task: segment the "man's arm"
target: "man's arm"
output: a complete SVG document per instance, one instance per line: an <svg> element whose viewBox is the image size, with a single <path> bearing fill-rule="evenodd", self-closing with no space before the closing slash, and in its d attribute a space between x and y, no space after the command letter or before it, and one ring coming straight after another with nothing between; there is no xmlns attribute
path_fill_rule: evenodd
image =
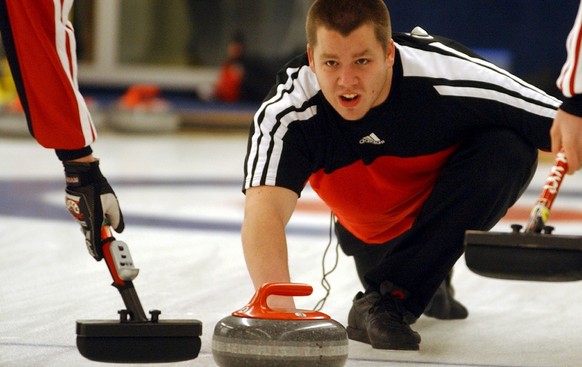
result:
<svg viewBox="0 0 582 367"><path fill-rule="evenodd" d="M296 193L286 188L267 186L252 187L246 191L245 213L242 228L242 241L244 254L248 270L254 285L256 289L267 282L290 282L285 229L295 208L298 198ZM285 297L271 296L269 300L269 306L276 308L295 308L294 303L291 297Z"/></svg>
<svg viewBox="0 0 582 367"><path fill-rule="evenodd" d="M552 151L555 155L559 150L564 149L568 162L568 173L572 174L576 171L582 168L582 69L579 64L582 60L582 50L579 46L582 39L582 0L581 2L573 26L567 38L566 43L567 57L560 74L556 82L557 87L562 91L564 97L563 102L555 117L551 131Z"/></svg>

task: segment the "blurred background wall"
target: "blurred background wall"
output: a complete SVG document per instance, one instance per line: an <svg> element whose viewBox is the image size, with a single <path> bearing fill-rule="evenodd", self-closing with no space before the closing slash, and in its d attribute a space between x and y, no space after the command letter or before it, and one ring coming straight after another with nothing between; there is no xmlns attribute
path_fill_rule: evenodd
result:
<svg viewBox="0 0 582 367"><path fill-rule="evenodd" d="M226 45L235 32L243 33L249 54L266 58L281 58L305 48L304 17L312 0L76 0L73 18L79 41L80 73L80 84L122 86L138 82L154 82L166 88L191 89L214 82L218 67L226 56ZM565 57L565 39L574 19L580 0L385 0L390 9L394 31L409 31L418 24L429 32L455 39L497 60L517 75L555 94L554 83Z"/></svg>
<svg viewBox="0 0 582 367"><path fill-rule="evenodd" d="M565 40L573 24L580 0L395 0L385 0L391 12L394 29L407 31L416 25L420 25L430 33L442 35L457 40L474 49L489 51L503 51L508 59L510 71L550 92L555 93L555 82L566 56Z"/></svg>

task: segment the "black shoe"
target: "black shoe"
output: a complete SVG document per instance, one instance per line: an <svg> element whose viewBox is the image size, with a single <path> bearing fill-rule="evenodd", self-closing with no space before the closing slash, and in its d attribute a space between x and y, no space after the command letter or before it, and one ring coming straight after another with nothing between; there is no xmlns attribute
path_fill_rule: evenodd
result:
<svg viewBox="0 0 582 367"><path fill-rule="evenodd" d="M419 334L411 329L409 325L404 320L404 316L406 312L400 301L389 294L382 295L378 292L372 292L365 294L359 292L353 300L353 305L349 313L348 320L347 332L350 339L369 344L376 349L413 350L418 350L421 338Z"/></svg>
<svg viewBox="0 0 582 367"><path fill-rule="evenodd" d="M424 315L444 320L459 319L464 319L468 317L468 310L461 303L454 299L454 290L451 284L451 278L452 274L449 274L445 280L441 284L433 296L429 304L424 311Z"/></svg>

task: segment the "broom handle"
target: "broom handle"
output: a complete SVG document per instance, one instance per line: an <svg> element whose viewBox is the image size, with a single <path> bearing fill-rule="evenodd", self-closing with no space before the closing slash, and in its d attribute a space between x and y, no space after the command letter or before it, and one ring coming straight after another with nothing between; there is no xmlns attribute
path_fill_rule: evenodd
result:
<svg viewBox="0 0 582 367"><path fill-rule="evenodd" d="M536 233L540 233L545 226L550 214L551 207L558 193L564 177L568 169L568 165L564 151L560 151L555 158L554 164L551 169L550 173L547 178L541 193L537 200L535 205L531 212L529 220L525 230L525 232Z"/></svg>
<svg viewBox="0 0 582 367"><path fill-rule="evenodd" d="M115 266L110 250L110 246L115 239L112 235L109 225L107 223L102 226L101 233L102 241L104 241L103 248L105 262L113 279L112 285L117 288L127 309L129 317L132 321L143 322L149 321L147 317L131 280L122 280Z"/></svg>

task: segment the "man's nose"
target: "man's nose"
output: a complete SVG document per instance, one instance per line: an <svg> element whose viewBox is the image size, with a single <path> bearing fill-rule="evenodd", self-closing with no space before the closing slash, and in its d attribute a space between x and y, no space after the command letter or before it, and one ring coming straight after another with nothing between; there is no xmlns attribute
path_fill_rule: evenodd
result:
<svg viewBox="0 0 582 367"><path fill-rule="evenodd" d="M338 82L340 86L352 86L356 84L357 82L357 76L355 72L351 66L344 66L340 71Z"/></svg>

